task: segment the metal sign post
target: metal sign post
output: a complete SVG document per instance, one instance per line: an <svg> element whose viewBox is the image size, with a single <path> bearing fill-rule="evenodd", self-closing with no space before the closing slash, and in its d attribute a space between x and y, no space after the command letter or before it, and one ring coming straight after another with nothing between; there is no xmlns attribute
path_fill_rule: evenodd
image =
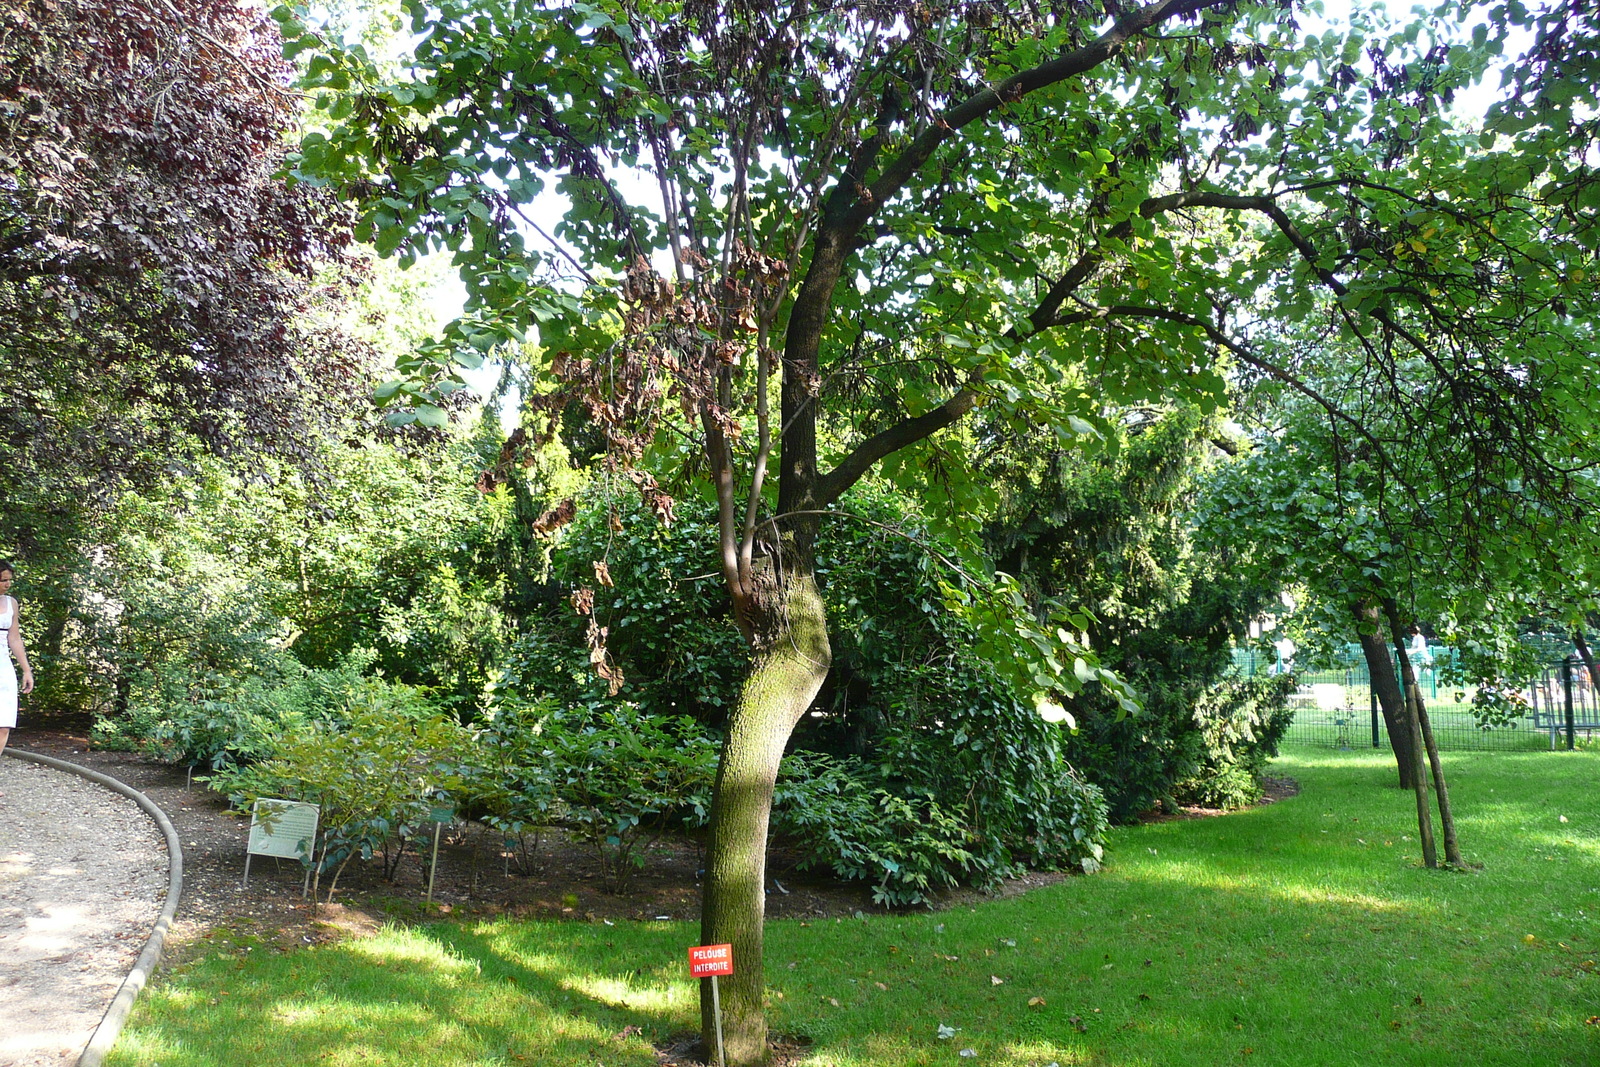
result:
<svg viewBox="0 0 1600 1067"><path fill-rule="evenodd" d="M258 854L301 860L308 865L303 897L308 893L320 810L318 805L278 799L261 799L253 806L243 884L248 885L251 856Z"/></svg>
<svg viewBox="0 0 1600 1067"><path fill-rule="evenodd" d="M435 826L431 860L429 868L427 895L427 901L431 903L433 899L435 876L436 872L440 837L443 825L447 823L453 822L455 814L454 808L446 806L435 806L430 811L428 821L433 822Z"/></svg>
<svg viewBox="0 0 1600 1067"><path fill-rule="evenodd" d="M692 947L688 949L691 978L709 978L711 983L717 1046L717 1064L726 1065L725 1059L718 976L733 974L733 960L731 944Z"/></svg>
<svg viewBox="0 0 1600 1067"><path fill-rule="evenodd" d="M1568 750L1575 750L1575 714L1573 684L1573 678L1575 657L1569 656L1562 660L1562 670L1565 722L1566 746Z"/></svg>

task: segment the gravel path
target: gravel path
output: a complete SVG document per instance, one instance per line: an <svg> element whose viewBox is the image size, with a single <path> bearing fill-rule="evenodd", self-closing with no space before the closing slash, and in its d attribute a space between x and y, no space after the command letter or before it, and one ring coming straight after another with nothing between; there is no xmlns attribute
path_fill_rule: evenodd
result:
<svg viewBox="0 0 1600 1067"><path fill-rule="evenodd" d="M68 1067L75 1063L141 950L159 914L167 886L168 867L164 842L153 820L128 799L74 775L7 757L0 761L0 1006L0 1065L7 1067Z"/></svg>

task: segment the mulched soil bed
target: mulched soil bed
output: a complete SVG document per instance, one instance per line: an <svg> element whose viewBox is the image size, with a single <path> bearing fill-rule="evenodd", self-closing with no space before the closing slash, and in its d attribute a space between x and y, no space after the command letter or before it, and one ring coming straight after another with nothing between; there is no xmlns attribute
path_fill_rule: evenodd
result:
<svg viewBox="0 0 1600 1067"><path fill-rule="evenodd" d="M392 881L384 879L380 862L349 864L339 881L335 900L344 906L313 915L302 895L303 870L297 863L255 857L249 887L242 885L248 822L229 811L225 799L189 779L186 771L133 753L91 750L85 730L68 723L13 731L12 744L111 774L146 793L172 817L184 847L185 889L169 948L174 958L216 924L247 923L259 934L315 940L340 935L339 928L369 925L362 912L402 921L438 917L510 915L592 922L698 918L702 853L697 841L676 840L655 845L627 894L606 893L599 863L590 848L559 833L545 833L525 873L504 849L499 835L478 823L460 824L442 834L432 904L426 902L427 857L432 838L401 859ZM796 857L777 848L769 860L768 916L775 918L848 916L876 911L868 889L794 868ZM963 890L945 894L934 906L944 908L1020 893L1060 881L1070 875L1041 871L1012 879L991 893ZM1265 804L1297 793L1298 787L1290 778L1268 779ZM1152 812L1150 819L1195 818L1222 813L1190 807L1173 813Z"/></svg>

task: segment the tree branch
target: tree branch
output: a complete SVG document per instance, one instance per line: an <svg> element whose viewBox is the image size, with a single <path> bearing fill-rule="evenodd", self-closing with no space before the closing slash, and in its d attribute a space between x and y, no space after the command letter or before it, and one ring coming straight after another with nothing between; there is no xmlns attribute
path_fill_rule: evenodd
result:
<svg viewBox="0 0 1600 1067"><path fill-rule="evenodd" d="M904 420L865 440L847 455L834 469L818 479L815 500L824 504L836 499L882 459L958 421L976 406L979 395L975 385L983 379L981 367L974 379L937 408L922 415ZM1062 275L1029 316L1033 332L1067 323L1057 315L1060 307L1105 259L1103 241L1131 236L1132 224L1126 219L1110 228L1095 248L1085 253ZM1187 191L1146 199L1138 210L1146 219L1168 211L1197 206L1257 210L1272 206L1270 198L1236 196L1213 192ZM1003 336L1011 341L1021 339L1014 327ZM1071 321L1085 321L1094 315L1087 312Z"/></svg>
<svg viewBox="0 0 1600 1067"><path fill-rule="evenodd" d="M941 145L969 125L1032 93L1094 69L1120 53L1130 38L1166 20L1222 6L1232 0L1159 0L1124 15L1092 42L979 91L946 112L887 165L870 185L853 179L879 149L876 143L862 145L828 201L823 222L817 232L810 264L794 303L786 336L783 399L784 425L792 425L792 433L785 437L785 458L780 486L780 508L792 511L816 505L813 488L837 495L869 468L858 465L865 457L888 455L882 449L899 440L901 448L962 417L977 400L964 389L935 411L884 432L864 444L823 481L816 476L815 426L798 417L813 402L809 390L816 373L820 343L835 290L850 255L859 247L860 231L881 205L898 194Z"/></svg>
<svg viewBox="0 0 1600 1067"><path fill-rule="evenodd" d="M1230 0L1160 0L1125 14L1095 40L1071 52L1014 75L976 93L950 109L890 163L868 187L870 197L857 196L841 222L848 231L858 230L880 205L897 194L945 141L951 139L962 129L1023 96L1093 70L1121 52L1128 40L1145 30L1176 17L1194 14L1223 5Z"/></svg>
<svg viewBox="0 0 1600 1067"><path fill-rule="evenodd" d="M977 405L979 394L971 385L964 387L938 407L920 416L909 418L874 435L856 447L834 469L818 479L813 499L821 506L837 499L880 460L931 435L961 419Z"/></svg>

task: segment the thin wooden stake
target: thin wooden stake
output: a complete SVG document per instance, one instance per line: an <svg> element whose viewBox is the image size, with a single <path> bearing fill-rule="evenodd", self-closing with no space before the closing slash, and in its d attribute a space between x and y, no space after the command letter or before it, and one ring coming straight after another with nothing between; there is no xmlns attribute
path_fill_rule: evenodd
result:
<svg viewBox="0 0 1600 1067"><path fill-rule="evenodd" d="M724 1048L723 1026L721 1013L718 980L716 974L710 977L712 991L713 1005L717 1043L717 1062L720 1067L726 1067Z"/></svg>
<svg viewBox="0 0 1600 1067"><path fill-rule="evenodd" d="M435 823L435 831L428 883L427 901L431 903L433 896L438 852L442 823Z"/></svg>

